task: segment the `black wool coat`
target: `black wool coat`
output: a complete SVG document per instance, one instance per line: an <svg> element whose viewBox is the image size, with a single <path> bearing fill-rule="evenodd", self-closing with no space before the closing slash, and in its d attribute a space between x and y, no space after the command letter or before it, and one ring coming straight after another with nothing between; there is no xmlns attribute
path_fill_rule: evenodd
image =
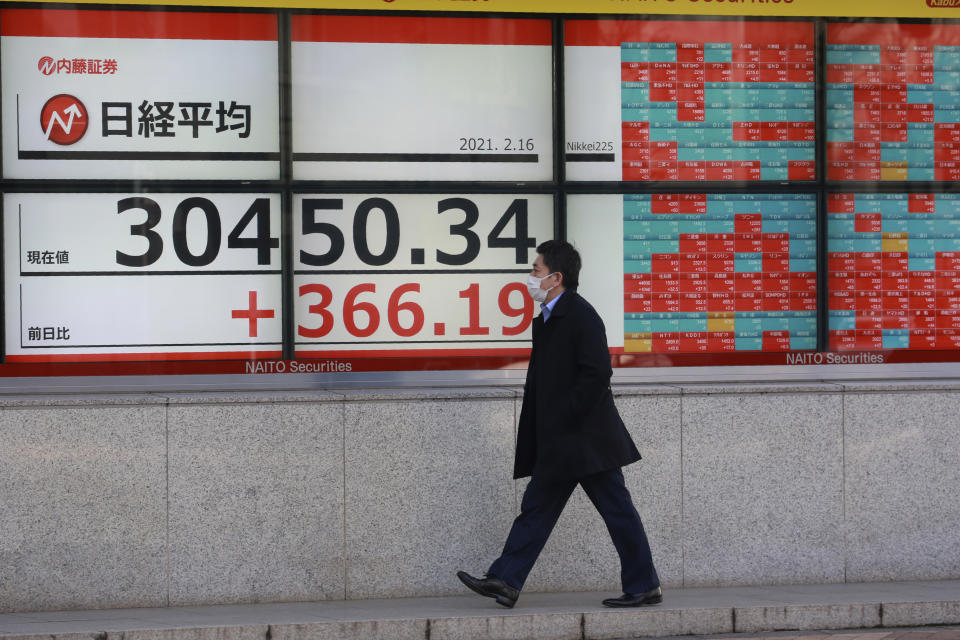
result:
<svg viewBox="0 0 960 640"><path fill-rule="evenodd" d="M519 478L534 475L542 479L575 479L633 463L641 457L614 404L610 383L612 368L603 322L591 305L574 291L568 290L560 296L546 324L541 314L532 321L533 345L526 380L518 430L514 477Z"/></svg>

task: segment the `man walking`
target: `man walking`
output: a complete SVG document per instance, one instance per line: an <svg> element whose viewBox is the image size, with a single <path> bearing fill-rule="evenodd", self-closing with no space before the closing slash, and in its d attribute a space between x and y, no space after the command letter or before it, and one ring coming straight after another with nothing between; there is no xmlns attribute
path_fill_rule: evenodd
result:
<svg viewBox="0 0 960 640"><path fill-rule="evenodd" d="M456 575L470 589L507 607L512 607L574 488L579 484L602 516L620 558L623 596L602 601L608 607L629 607L661 603L663 597L646 535L620 470L641 458L614 405L610 383L612 371L603 322L591 305L577 293L581 259L574 246L564 241L551 240L541 244L526 286L532 298L541 304L542 314L533 320L533 343L519 422L514 478L532 476L521 502L521 512L512 525L501 556L490 566L485 578L476 578L460 570Z"/></svg>

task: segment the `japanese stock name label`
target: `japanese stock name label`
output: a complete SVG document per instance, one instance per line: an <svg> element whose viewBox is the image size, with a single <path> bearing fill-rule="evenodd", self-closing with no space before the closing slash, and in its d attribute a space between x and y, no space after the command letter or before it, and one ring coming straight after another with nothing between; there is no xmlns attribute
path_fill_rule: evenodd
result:
<svg viewBox="0 0 960 640"><path fill-rule="evenodd" d="M272 15L5 9L0 13L2 24L3 160L5 178L233 179L269 179L279 177L279 114L277 20Z"/></svg>

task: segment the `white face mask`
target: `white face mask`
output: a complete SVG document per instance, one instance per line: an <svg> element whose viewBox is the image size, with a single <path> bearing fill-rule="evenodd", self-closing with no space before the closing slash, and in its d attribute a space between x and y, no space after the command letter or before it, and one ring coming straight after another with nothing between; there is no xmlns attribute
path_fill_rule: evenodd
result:
<svg viewBox="0 0 960 640"><path fill-rule="evenodd" d="M541 289L541 281L557 272L552 272L540 278L532 275L529 275L526 282L527 289L530 296L534 301L541 304L545 302L549 291L556 287L555 285L549 289Z"/></svg>

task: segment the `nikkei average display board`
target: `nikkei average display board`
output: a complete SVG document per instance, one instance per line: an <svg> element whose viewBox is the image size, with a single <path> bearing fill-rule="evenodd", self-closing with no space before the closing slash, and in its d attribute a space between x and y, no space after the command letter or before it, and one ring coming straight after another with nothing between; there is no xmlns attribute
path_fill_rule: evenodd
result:
<svg viewBox="0 0 960 640"><path fill-rule="evenodd" d="M280 264L280 197L275 194L178 193L150 194L23 194L4 195L5 334L7 362L43 362L278 358L281 354L283 285ZM538 244L552 235L553 201L547 194L314 194L294 196L294 310L296 357L525 356L529 350L530 323L537 312L524 284Z"/></svg>
<svg viewBox="0 0 960 640"><path fill-rule="evenodd" d="M63 9L0 9L3 110L3 176L8 178L153 179L275 179L279 177L279 101L277 23L275 15L263 14Z"/></svg>

